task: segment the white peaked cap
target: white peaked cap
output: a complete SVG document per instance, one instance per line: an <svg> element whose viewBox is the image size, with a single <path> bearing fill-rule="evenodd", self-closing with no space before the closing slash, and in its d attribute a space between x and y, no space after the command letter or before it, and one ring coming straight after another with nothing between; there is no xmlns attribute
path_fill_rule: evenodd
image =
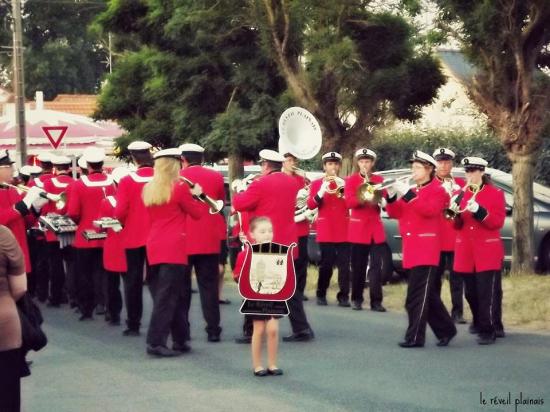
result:
<svg viewBox="0 0 550 412"><path fill-rule="evenodd" d="M204 153L205 149L201 146L197 144L191 143L185 143L181 145L180 145L178 149L182 152Z"/></svg>
<svg viewBox="0 0 550 412"><path fill-rule="evenodd" d="M411 159L409 160L412 162L417 161L430 163L431 164L435 167L437 167L437 162L433 157L426 153L419 150L416 150L413 154Z"/></svg>
<svg viewBox="0 0 550 412"><path fill-rule="evenodd" d="M143 141L134 141L128 145L128 150L133 151L147 150L151 149L152 145L150 143Z"/></svg>
<svg viewBox="0 0 550 412"><path fill-rule="evenodd" d="M158 159L164 157L170 157L180 159L181 157L181 150L178 148L167 148L169 149L165 149L158 151L153 155L154 159Z"/></svg>
<svg viewBox="0 0 550 412"><path fill-rule="evenodd" d="M92 147L85 149L83 153L83 157L87 163L98 163L104 161L105 157L105 151L101 148Z"/></svg>
<svg viewBox="0 0 550 412"><path fill-rule="evenodd" d="M268 149L264 149L259 152L260 159L262 160L276 162L281 162L281 163L285 161L285 157L280 153L276 151Z"/></svg>
<svg viewBox="0 0 550 412"><path fill-rule="evenodd" d="M468 157L464 158L461 162L463 166L468 167L468 166L477 167L485 167L489 164L488 163L487 161L480 157L475 157L471 156L473 157Z"/></svg>
<svg viewBox="0 0 550 412"><path fill-rule="evenodd" d="M369 157L375 159L377 158L377 156L375 152L367 148L360 148L362 149L358 149L355 153L355 156L357 159Z"/></svg>

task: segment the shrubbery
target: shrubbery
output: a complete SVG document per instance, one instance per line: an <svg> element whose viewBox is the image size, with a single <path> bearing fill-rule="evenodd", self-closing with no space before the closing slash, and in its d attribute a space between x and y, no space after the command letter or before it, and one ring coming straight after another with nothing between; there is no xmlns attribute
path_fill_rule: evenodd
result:
<svg viewBox="0 0 550 412"><path fill-rule="evenodd" d="M409 167L408 160L413 152L418 149L431 154L437 147L447 147L457 153L457 164L464 156L481 156L489 162L490 167L509 172L511 168L511 164L507 157L505 152L497 138L489 131L476 131L436 130L427 130L379 131L375 136L370 148L378 154L377 169L383 170ZM544 139L544 143L539 156L536 169L536 182L550 186L550 139Z"/></svg>

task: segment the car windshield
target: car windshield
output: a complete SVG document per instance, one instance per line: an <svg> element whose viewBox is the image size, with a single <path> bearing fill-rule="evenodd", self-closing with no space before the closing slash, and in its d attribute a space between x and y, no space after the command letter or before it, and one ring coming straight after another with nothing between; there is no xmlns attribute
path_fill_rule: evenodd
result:
<svg viewBox="0 0 550 412"><path fill-rule="evenodd" d="M533 185L534 196L537 200L545 203L550 205L550 188L549 188L535 182ZM498 173L491 176L495 181L503 184L509 186L511 189L513 185L512 175L507 173Z"/></svg>

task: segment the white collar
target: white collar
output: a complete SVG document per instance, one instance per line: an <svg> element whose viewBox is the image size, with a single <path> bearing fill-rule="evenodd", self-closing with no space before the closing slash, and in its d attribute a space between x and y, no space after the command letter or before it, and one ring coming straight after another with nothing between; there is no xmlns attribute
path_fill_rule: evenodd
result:
<svg viewBox="0 0 550 412"><path fill-rule="evenodd" d="M108 186L113 184L113 179L109 176L107 176L103 175L107 178L105 180L97 181L91 181L87 175L82 175L81 179L85 186L90 187L103 187Z"/></svg>
<svg viewBox="0 0 550 412"><path fill-rule="evenodd" d="M153 176L141 176L136 173L138 172L131 172L129 175L135 182L140 183L145 183L150 182L153 178Z"/></svg>
<svg viewBox="0 0 550 412"><path fill-rule="evenodd" d="M64 188L68 187L69 183L64 183L60 181L59 180L57 177L51 179L53 185L57 188Z"/></svg>

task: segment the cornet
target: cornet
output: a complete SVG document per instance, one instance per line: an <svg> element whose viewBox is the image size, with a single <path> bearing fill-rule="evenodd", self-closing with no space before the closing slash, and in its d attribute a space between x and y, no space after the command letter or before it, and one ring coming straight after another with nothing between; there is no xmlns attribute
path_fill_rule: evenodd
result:
<svg viewBox="0 0 550 412"><path fill-rule="evenodd" d="M358 200L362 204L366 202L373 203L377 203L381 200L382 196L382 192L379 188L383 183L373 185L369 181L369 177L364 169L360 169L360 173L365 176L363 181L358 187L356 191L356 195Z"/></svg>
<svg viewBox="0 0 550 412"><path fill-rule="evenodd" d="M55 203L57 209L63 209L66 204L66 196L65 192L58 194L54 194L43 191L40 193L40 197L47 199ZM13 188L19 191L25 192L29 192L30 188L23 185L22 184L18 185L13 185L9 183L3 182L0 185L1 186Z"/></svg>
<svg viewBox="0 0 550 412"><path fill-rule="evenodd" d="M196 199L208 205L210 208L209 210L210 214L215 214L220 212L223 208L224 204L224 200L215 200L208 196L204 193L200 193L202 194L196 197ZM189 187L192 188L195 186L195 183L184 177L180 176L179 178L189 185Z"/></svg>
<svg viewBox="0 0 550 412"><path fill-rule="evenodd" d="M444 215L446 219L453 220L462 213L467 210L467 205L474 201L482 186L472 183L467 183L464 187L455 197L451 199L451 203L448 208L444 209ZM473 193L472 197L468 202L465 208L460 209L460 204L467 190L469 190Z"/></svg>
<svg viewBox="0 0 550 412"><path fill-rule="evenodd" d="M334 174L329 174L327 173L323 179L327 182L329 182L329 185L326 190L326 193L337 196L338 198L342 198L344 195L344 189L345 183L344 179L343 179L338 176Z"/></svg>

